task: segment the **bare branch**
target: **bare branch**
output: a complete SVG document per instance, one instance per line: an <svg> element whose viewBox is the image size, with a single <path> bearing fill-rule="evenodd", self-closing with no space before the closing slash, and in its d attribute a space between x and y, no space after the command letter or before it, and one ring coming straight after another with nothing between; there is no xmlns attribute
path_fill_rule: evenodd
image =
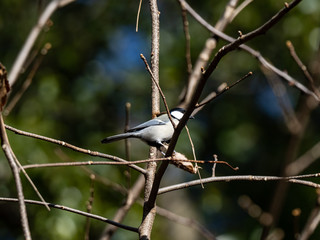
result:
<svg viewBox="0 0 320 240"><path fill-rule="evenodd" d="M75 0L52 0L47 6L46 8L39 18L37 23L32 29L17 57L15 61L8 77L9 82L11 86L13 86L22 70L23 65L25 62L33 46L41 31L45 26L47 22L51 16L58 8L66 5L74 1Z"/></svg>
<svg viewBox="0 0 320 240"><path fill-rule="evenodd" d="M291 41L287 41L286 44L289 50L292 57L295 61L302 71L305 77L309 82L311 87L316 95L320 98L320 93L319 89L315 86L315 83L313 78L309 72L307 68L300 59L297 54L293 45Z"/></svg>
<svg viewBox="0 0 320 240"><path fill-rule="evenodd" d="M96 175L92 174L90 176L90 195L86 205L87 205L87 211L88 213L92 213L92 207L94 199L94 190L95 176ZM84 239L87 240L89 240L90 225L91 223L90 218L88 218L86 219L85 230L85 235Z"/></svg>
<svg viewBox="0 0 320 240"><path fill-rule="evenodd" d="M278 103L282 113L284 120L285 123L288 129L291 133L296 133L300 131L301 127L301 126L296 116L295 112L291 103L285 87L283 83L280 81L280 77L274 73L274 72L269 69L262 66L261 67L262 71L266 77L273 91Z"/></svg>
<svg viewBox="0 0 320 240"><path fill-rule="evenodd" d="M2 148L11 168L15 182L17 191L19 206L20 212L20 216L25 239L30 240L31 240L31 234L30 232L28 220L26 208L24 200L23 188L22 187L21 180L19 174L19 169L15 161L12 150L10 146L9 140L8 140L4 125L2 114L0 114L0 122L1 142Z"/></svg>
<svg viewBox="0 0 320 240"><path fill-rule="evenodd" d="M261 64L267 68L271 69L273 71L288 82L290 86L293 86L305 93L312 96L318 101L320 101L320 99L317 95L285 72L280 70L267 61L259 52L253 49L246 45L243 44L238 47L249 53L257 59ZM206 21L191 7L184 1L186 0L178 0L184 2L186 10L202 25L206 28L212 33L218 36L222 39L229 42L233 42L236 40L215 28ZM289 4L288 7L283 8L289 10L298 4L301 0L297 0L299 1L295 1L291 2L295 5ZM286 10L282 12L287 12Z"/></svg>
<svg viewBox="0 0 320 240"><path fill-rule="evenodd" d="M183 28L185 36L185 42L186 40L185 47L185 58L186 60L188 77L191 75L192 71L191 50L190 52L190 38L189 27L189 23L187 17L186 10L182 2L178 2L180 3L182 19L183 21Z"/></svg>
<svg viewBox="0 0 320 240"><path fill-rule="evenodd" d="M296 176L285 177L269 176L256 176L252 175L234 176L229 176L215 177L217 176L187 182L166 187L160 188L158 194L161 194L173 191L191 187L194 186L201 185L201 183L205 184L215 182L219 182L242 181L262 181L266 182L267 181L286 181L286 182L299 184L307 186L314 188L320 188L320 184L314 183L309 181L301 180L299 179L304 178L315 177L319 177L320 175L319 173L315 173L317 174L312 174Z"/></svg>
<svg viewBox="0 0 320 240"><path fill-rule="evenodd" d="M82 216L89 217L93 219L108 223L109 224L111 224L123 229L134 232L138 232L138 230L137 228L121 224L117 222L111 220L107 218L97 215L89 213L75 209L61 205L50 203L46 203L49 207L59 209L65 211L71 212ZM33 200L29 200L25 199L24 202L24 203L36 205L45 205L45 203L38 201ZM0 197L0 201L11 202L18 202L18 199L14 198L8 198Z"/></svg>
<svg viewBox="0 0 320 240"><path fill-rule="evenodd" d="M46 163L34 164L24 165L23 168L26 169L38 168L55 167L80 166L101 165L128 165L145 163L156 162L164 162L173 160L175 161L186 162L203 164L207 164L218 163L227 165L229 167L234 170L238 170L238 167L233 167L228 163L224 161L210 160L200 160L184 159L180 159L176 157L174 157L174 158L170 156L171 157L160 158L148 159L131 161L129 162L125 162L103 161L94 161L72 162Z"/></svg>
<svg viewBox="0 0 320 240"><path fill-rule="evenodd" d="M208 79L216 68L221 59L228 53L236 49L241 45L246 42L260 35L265 33L273 26L287 13L298 4L302 0L294 0L289 4L278 12L273 17L261 26L247 34L243 35L236 40L224 46L219 50L210 64L206 70L202 75L201 79L199 81L193 96L189 103L189 105L184 115L180 121L174 133L172 138L167 152L166 153L167 157L171 155L174 149L179 136L184 126L188 120L190 116L194 110L200 96Z"/></svg>
<svg viewBox="0 0 320 240"><path fill-rule="evenodd" d="M254 73L250 72L248 73L240 79L233 83L229 86L224 86L222 90L218 91L218 93L215 93L215 92L208 95L203 101L196 105L196 109L200 108L200 109L204 106L212 101L219 96L232 88L250 76ZM199 111L197 110L196 110L192 113L194 114Z"/></svg>
<svg viewBox="0 0 320 240"><path fill-rule="evenodd" d="M162 98L163 102L165 106L166 112L170 120L173 127L174 128L176 127L174 122L170 114L170 111L168 105L166 101L166 98L159 84L156 80L146 59L143 54L140 54L141 59L143 60L146 66L146 68L151 76L151 78L154 84L155 84L159 91Z"/></svg>
<svg viewBox="0 0 320 240"><path fill-rule="evenodd" d="M139 228L139 239L147 240L150 239L153 224L155 217L155 200L156 194L151 192L154 187L154 185L157 165L156 162L151 162L147 164L147 170L145 176L146 177L144 193L144 200L143 215L141 224ZM157 0L149 0L149 6L151 14L152 35L151 44L151 64L152 72L155 82L159 84L159 69L160 47L160 22L159 17L160 13L158 9ZM160 101L159 90L154 82L152 82L151 90L152 116L155 117L160 111ZM157 149L151 146L149 155L151 159L157 157Z"/></svg>
<svg viewBox="0 0 320 240"><path fill-rule="evenodd" d="M47 137L31 133L20 130L17 129L7 125L5 125L5 128L17 134L25 136L34 138L52 143L65 147L66 147L78 152L92 156L97 157L105 158L116 161L129 163L131 163L127 161L118 157L113 156L108 154L100 153L99 152L81 148L65 142ZM145 174L145 170L139 167L132 164L128 164L130 167L138 171L143 174Z"/></svg>
<svg viewBox="0 0 320 240"><path fill-rule="evenodd" d="M142 0L140 0L139 3L137 14L136 21L136 32L138 32L139 20L139 18L141 10Z"/></svg>
<svg viewBox="0 0 320 240"><path fill-rule="evenodd" d="M9 115L9 114L16 105L21 98L22 96L29 87L30 86L35 75L39 67L42 62L44 57L47 53L50 48L51 48L51 44L50 43L46 43L43 47L40 52L40 55L38 56L33 64L32 68L26 79L23 84L21 88L14 96L10 101L4 110L4 112L3 112L5 116Z"/></svg>
<svg viewBox="0 0 320 240"><path fill-rule="evenodd" d="M214 49L216 48L217 40L214 35L206 40L205 44L198 57L197 61L195 62L193 70L189 77L187 87L186 87L184 96L180 104L185 108L189 103L193 95L199 80L201 77L201 72L200 70L206 66ZM229 0L222 15L216 24L215 27L221 31L223 31L228 24L238 1L239 0ZM183 11L188 10L189 5L184 1L178 0Z"/></svg>

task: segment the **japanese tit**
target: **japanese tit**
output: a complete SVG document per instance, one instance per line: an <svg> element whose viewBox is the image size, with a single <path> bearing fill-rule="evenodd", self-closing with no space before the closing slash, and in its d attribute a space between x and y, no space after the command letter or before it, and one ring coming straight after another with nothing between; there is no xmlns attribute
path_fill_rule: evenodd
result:
<svg viewBox="0 0 320 240"><path fill-rule="evenodd" d="M174 129L170 120L167 114L164 114L150 120L130 129L125 133L120 134L112 136L106 138L101 141L103 143L108 143L128 138L138 138L145 142L151 146L157 147L158 149L166 143L170 142L174 132ZM181 108L173 108L170 112L173 122L177 125L183 116L185 110Z"/></svg>

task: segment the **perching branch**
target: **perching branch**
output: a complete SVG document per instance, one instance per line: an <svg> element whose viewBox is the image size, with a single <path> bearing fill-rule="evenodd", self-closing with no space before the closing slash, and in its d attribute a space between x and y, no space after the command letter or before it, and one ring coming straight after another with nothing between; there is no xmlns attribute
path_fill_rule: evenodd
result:
<svg viewBox="0 0 320 240"><path fill-rule="evenodd" d="M45 141L62 146L73 150L81 153L86 154L91 156L104 158L112 160L119 162L122 162L131 163L123 159L112 155L101 153L96 151L92 151L88 149L84 149L65 142L36 134L20 130L7 125L5 125L5 128L17 134L25 136L34 138ZM128 164L128 166L134 169L143 174L145 174L145 170L139 167L132 164Z"/></svg>

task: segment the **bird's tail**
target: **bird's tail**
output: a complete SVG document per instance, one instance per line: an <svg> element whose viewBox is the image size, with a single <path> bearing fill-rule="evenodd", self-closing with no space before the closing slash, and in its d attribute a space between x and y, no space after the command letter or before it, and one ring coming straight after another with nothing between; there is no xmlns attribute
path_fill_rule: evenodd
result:
<svg viewBox="0 0 320 240"><path fill-rule="evenodd" d="M119 134L105 138L106 139L101 140L101 143L108 143L124 139L132 137L137 137L132 133L121 133L123 134Z"/></svg>

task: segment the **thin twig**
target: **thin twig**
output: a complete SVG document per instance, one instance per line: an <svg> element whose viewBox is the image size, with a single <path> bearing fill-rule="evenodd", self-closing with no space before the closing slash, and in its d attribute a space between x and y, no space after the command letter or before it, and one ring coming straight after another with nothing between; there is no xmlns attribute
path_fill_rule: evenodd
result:
<svg viewBox="0 0 320 240"><path fill-rule="evenodd" d="M137 14L136 21L136 32L138 32L139 20L139 18L141 10L142 0L140 0L139 3Z"/></svg>
<svg viewBox="0 0 320 240"><path fill-rule="evenodd" d="M181 105L184 107L188 106L189 103L193 95L199 80L201 77L201 69L205 67L210 59L213 51L217 45L217 39L214 33L211 37L207 39L202 50L201 51L194 65L192 73L189 75L187 87L184 90L184 95L182 99ZM235 9L238 0L229 0L226 6L222 15L216 24L215 27L221 31L223 31L227 25L230 21L230 17ZM188 8L189 5L184 1L179 0L180 6L184 8L184 12L185 10L189 11Z"/></svg>
<svg viewBox="0 0 320 240"><path fill-rule="evenodd" d="M29 87L30 86L35 75L39 67L42 62L44 57L47 53L50 48L51 48L51 44L47 43L46 43L42 49L41 48L40 54L36 59L29 74L28 75L22 86L19 90L10 101L6 107L4 111L4 115L6 116L9 115L9 114L16 105L21 98L22 96Z"/></svg>
<svg viewBox="0 0 320 240"><path fill-rule="evenodd" d="M165 106L166 112L170 120L173 127L175 128L176 126L174 122L170 113L170 110L166 101L166 98L158 82L157 82L147 61L143 54L140 54L141 59L143 60L149 73L154 84L155 84L159 91L162 98L163 102Z"/></svg>
<svg viewBox="0 0 320 240"><path fill-rule="evenodd" d="M50 203L46 203L49 207L59 209L65 211L71 212L82 216L89 217L93 219L101 221L106 223L111 224L123 229L134 232L138 232L138 230L137 228L118 223L107 218L97 215L89 213L75 209L61 205ZM29 200L25 199L24 202L24 203L36 205L44 205L45 203L38 201L33 200ZM14 198L8 198L0 197L0 201L11 202L18 202L18 199Z"/></svg>
<svg viewBox="0 0 320 240"><path fill-rule="evenodd" d="M285 122L288 129L291 133L296 133L300 131L301 127L294 110L292 104L290 100L283 82L280 81L280 77L272 71L269 69L265 68L261 66L262 71L266 77L273 91L279 105Z"/></svg>
<svg viewBox="0 0 320 240"><path fill-rule="evenodd" d="M194 145L191 137L190 132L187 126L188 125L185 125L185 129L186 129L190 144L191 144L192 151L194 160L197 160L196 156L195 151ZM199 169L197 165L197 163L195 163L195 167L197 170L198 175L200 180L201 180L201 175ZM202 186L201 184L202 188L204 188L203 184Z"/></svg>
<svg viewBox="0 0 320 240"><path fill-rule="evenodd" d="M126 114L125 126L124 130L126 133L129 129L130 123L130 115L131 105L128 101L125 106L125 116ZM130 150L131 146L130 141L129 139L125 139L125 150L126 160L129 161L130 161L131 157L130 156ZM130 170L129 166L125 172L125 174L127 182L128 188L130 188L131 182L131 168Z"/></svg>
<svg viewBox="0 0 320 240"><path fill-rule="evenodd" d="M17 134L25 136L34 138L52 143L68 148L69 148L75 151L86 154L91 156L104 158L120 162L124 162L129 163L129 162L125 160L115 156L98 152L96 151L92 151L88 149L84 149L62 141L47 137L32 133L20 130L7 125L5 125L5 128ZM145 174L145 170L139 167L132 164L128 164L130 167L138 171L143 174Z"/></svg>
<svg viewBox="0 0 320 240"><path fill-rule="evenodd" d="M0 122L1 142L2 148L10 166L15 181L18 198L20 214L20 218L25 239L29 240L33 239L31 237L28 220L26 208L24 200L24 196L23 189L19 173L19 169L15 162L12 149L11 149L9 141L5 130L3 118L1 112L0 115Z"/></svg>
<svg viewBox="0 0 320 240"><path fill-rule="evenodd" d="M293 45L291 41L287 41L286 44L289 50L292 57L295 61L302 71L305 77L309 82L311 87L316 95L320 98L320 93L319 89L315 86L315 82L313 78L309 72L307 68L303 63L297 54Z"/></svg>
<svg viewBox="0 0 320 240"><path fill-rule="evenodd" d="M294 86L295 87L306 94L310 95L316 99L318 101L320 101L320 99L314 92L309 90L309 89L289 75L285 72L280 70L274 66L263 57L260 52L257 51L253 49L246 45L243 44L238 47L249 53L257 59L261 64L275 72L278 75L284 79L288 82L290 86ZM236 40L235 39L231 37L220 31L211 25L200 16L191 6L187 4L185 0L179 0L180 2L184 2L185 4L186 9L189 13L191 15L203 26L209 31L214 34L218 36L222 39L229 42L233 42ZM284 8L289 10L300 2L302 0L299 0L292 2L294 5L290 4L290 6L288 3L288 8L286 7ZM277 19L272 18L275 20Z"/></svg>
<svg viewBox="0 0 320 240"><path fill-rule="evenodd" d="M101 183L110 189L114 190L120 193L124 196L127 194L127 189L122 185L110 180L104 174L103 176L98 174L98 173L89 168L84 165L80 167L82 168L89 177L92 175L96 176L95 177L95 181ZM73 160L67 155L64 152L61 148L57 148L54 152L60 159L66 162L72 162ZM89 166L91 165L87 164L85 165Z"/></svg>
<svg viewBox="0 0 320 240"><path fill-rule="evenodd" d="M183 27L185 38L185 57L187 66L187 70L188 76L190 76L192 72L192 63L191 59L190 42L189 24L187 17L186 10L183 4L183 3L180 2L182 19L183 21Z"/></svg>
<svg viewBox="0 0 320 240"><path fill-rule="evenodd" d="M168 148L166 152L166 157L170 156L173 152L179 136L183 128L186 124L189 118L194 110L197 103L207 81L223 57L230 52L238 48L242 44L260 35L265 33L273 26L287 13L298 4L302 0L294 0L284 8L277 13L269 20L261 26L253 31L247 34L243 35L233 42L222 47L217 53L207 69L202 75L198 83L195 91L183 116L176 128L173 135ZM166 170L168 166L168 162L163 162L159 168L156 174L152 190L150 196L154 206L156 198L156 193L158 193L159 188L162 177Z"/></svg>
<svg viewBox="0 0 320 240"><path fill-rule="evenodd" d="M26 169L38 168L55 167L64 167L71 166L73 167L78 166L103 165L123 165L138 164L154 162L162 162L171 161L173 157L169 156L171 157L160 158L150 159L139 160L127 162L102 161L94 161L72 162L46 163L32 164L24 165L23 168ZM182 159L174 158L175 161L188 162L192 163L207 164L217 163L226 165L235 171L238 170L238 167L233 167L228 163L224 161L208 160L202 160Z"/></svg>
<svg viewBox="0 0 320 240"><path fill-rule="evenodd" d="M205 98L205 100L200 103L196 105L196 108L200 108L209 103L213 100L221 95L232 88L238 84L242 81L250 76L254 73L250 72L248 73L240 79L233 83L229 86L224 87L222 90L217 93L213 94L210 94L211 97L209 98Z"/></svg>
<svg viewBox="0 0 320 240"><path fill-rule="evenodd" d="M261 26L247 34L243 35L233 42L228 44L224 46L219 50L210 64L206 70L202 75L201 79L199 81L193 96L189 103L189 105L184 115L177 126L173 135L168 149L165 155L171 155L174 149L177 142L179 136L183 128L186 124L189 118L193 112L200 96L204 88L207 81L213 72L216 68L220 61L225 55L234 50L244 43L260 35L265 33L279 21L287 13L297 5L301 0L295 0L288 4L278 12L265 23Z"/></svg>
<svg viewBox="0 0 320 240"><path fill-rule="evenodd" d="M213 156L213 157L215 161L212 168L212 177L215 177L216 175L216 165L217 165L216 161L218 161L218 157L215 153Z"/></svg>
<svg viewBox="0 0 320 240"><path fill-rule="evenodd" d="M243 35L233 42L224 46L219 50L210 64L206 70L202 75L193 94L185 113L179 123L175 130L166 153L166 157L172 155L179 136L183 128L186 124L189 118L194 110L196 105L203 90L207 81L223 57L230 52L238 48L242 44L260 35L265 33L273 26L287 13L302 0L295 0L282 9L263 25L251 32ZM162 177L168 165L168 162L163 162L160 167L155 177L154 185L151 192L153 204L155 201L156 197L155 195L158 191Z"/></svg>
<svg viewBox="0 0 320 240"><path fill-rule="evenodd" d="M201 183L205 184L215 182L219 182L242 181L261 181L265 182L270 181L285 181L290 183L294 183L303 185L318 189L319 187L320 189L320 184L315 183L310 181L302 180L300 180L300 178L309 177L314 177L318 176L319 177L320 176L317 172L317 174L306 175L296 176L285 177L269 176L257 176L253 175L231 176L224 176L218 177L216 176L202 179L200 182L200 180L196 180L170 186L161 188L159 189L158 194L161 194L173 191L200 185Z"/></svg>
<svg viewBox="0 0 320 240"><path fill-rule="evenodd" d="M45 203L46 202L44 198L43 198L41 194L34 183L33 182L32 180L26 172L22 165L21 164L16 157L13 151L11 150L12 151L12 155L16 163L19 168L19 170L21 170L28 181L40 199L41 201ZM50 209L48 205L45 205L45 207L46 207L49 212L50 210Z"/></svg>
<svg viewBox="0 0 320 240"><path fill-rule="evenodd" d="M92 209L94 198L94 190L95 176L96 175L92 174L90 176L90 191L89 189L90 194L89 198L87 202L87 211L88 213L92 213ZM85 240L89 240L89 238L91 218L87 217L85 227Z"/></svg>

